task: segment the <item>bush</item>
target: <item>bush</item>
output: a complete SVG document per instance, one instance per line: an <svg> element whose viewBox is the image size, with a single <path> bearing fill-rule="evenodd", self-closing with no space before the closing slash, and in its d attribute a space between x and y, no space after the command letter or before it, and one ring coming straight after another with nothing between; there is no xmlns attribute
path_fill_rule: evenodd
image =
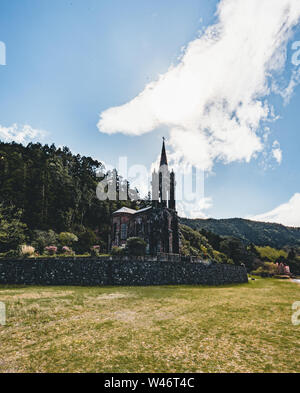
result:
<svg viewBox="0 0 300 393"><path fill-rule="evenodd" d="M33 233L33 243L32 241L33 246L37 249L40 254L42 254L44 250L47 246L52 246L57 244L57 235L53 230L45 231L39 230L35 230Z"/></svg>
<svg viewBox="0 0 300 393"><path fill-rule="evenodd" d="M128 239L126 245L126 249L129 255L136 256L144 256L146 253L146 248L147 244L146 243L143 239L137 237L133 237Z"/></svg>
<svg viewBox="0 0 300 393"><path fill-rule="evenodd" d="M3 254L5 255L2 255L6 258L14 258L20 256L20 253L18 251L14 250L11 250L9 251Z"/></svg>
<svg viewBox="0 0 300 393"><path fill-rule="evenodd" d="M95 246L91 247L91 255L97 257L100 255L100 246L98 245L93 245Z"/></svg>
<svg viewBox="0 0 300 393"><path fill-rule="evenodd" d="M75 246L76 251L82 253L91 250L91 249L95 244L99 244L99 240L98 240L96 235L92 230L88 228L84 228L78 235L78 241L76 244L76 248Z"/></svg>
<svg viewBox="0 0 300 393"><path fill-rule="evenodd" d="M124 255L124 251L125 251L123 248L114 246L113 248L112 246L111 255L116 256L122 256Z"/></svg>
<svg viewBox="0 0 300 393"><path fill-rule="evenodd" d="M73 250L69 247L68 246L64 246L63 248L62 246L62 253L65 255L70 256L74 256L75 254Z"/></svg>
<svg viewBox="0 0 300 393"><path fill-rule="evenodd" d="M272 277L278 274L278 268L276 264L269 262L265 262L264 264L254 271L251 273L254 275L258 275L262 277Z"/></svg>
<svg viewBox="0 0 300 393"><path fill-rule="evenodd" d="M75 234L67 232L63 232L59 234L59 240L63 247L64 246L71 246L73 243L78 241L78 237Z"/></svg>
<svg viewBox="0 0 300 393"><path fill-rule="evenodd" d="M20 253L21 257L28 258L33 257L35 253L35 248L31 246L26 245L22 245L20 248Z"/></svg>
<svg viewBox="0 0 300 393"><path fill-rule="evenodd" d="M47 246L49 247L45 247L45 250L47 254L51 255L55 255L57 252L57 247L55 246Z"/></svg>
<svg viewBox="0 0 300 393"><path fill-rule="evenodd" d="M226 255L218 251L214 250L213 249L213 254L214 260L218 263L227 264L234 264L233 260L228 258Z"/></svg>

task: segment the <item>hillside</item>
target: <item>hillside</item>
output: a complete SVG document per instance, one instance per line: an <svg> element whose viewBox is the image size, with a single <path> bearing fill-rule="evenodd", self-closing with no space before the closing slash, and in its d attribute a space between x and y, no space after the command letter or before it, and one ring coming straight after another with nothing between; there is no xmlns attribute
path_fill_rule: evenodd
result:
<svg viewBox="0 0 300 393"><path fill-rule="evenodd" d="M209 231L221 236L231 236L242 240L246 244L253 243L258 246L270 246L276 248L281 248L287 246L294 246L292 247L300 246L300 228L285 227L285 226L279 224L258 222L249 220L236 218L232 219L193 219L181 218L181 223L194 229L201 230L203 229Z"/></svg>

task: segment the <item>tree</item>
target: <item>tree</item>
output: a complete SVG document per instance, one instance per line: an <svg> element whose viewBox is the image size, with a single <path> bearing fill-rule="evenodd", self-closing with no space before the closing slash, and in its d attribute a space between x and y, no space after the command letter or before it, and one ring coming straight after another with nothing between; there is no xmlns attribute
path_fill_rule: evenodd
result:
<svg viewBox="0 0 300 393"><path fill-rule="evenodd" d="M295 260L297 256L295 250L292 248L289 252L287 259L290 260Z"/></svg>
<svg viewBox="0 0 300 393"><path fill-rule="evenodd" d="M231 259L234 261L234 264L239 265L242 263L244 263L248 270L251 269L253 261L253 257L251 255L248 251L245 245L238 239L230 237L228 237L223 239L220 244L220 251L225 254Z"/></svg>
<svg viewBox="0 0 300 393"><path fill-rule="evenodd" d="M146 253L146 248L147 244L146 243L143 239L136 237L131 237L133 238L128 238L126 244L126 248L129 255L136 256L144 256Z"/></svg>
<svg viewBox="0 0 300 393"><path fill-rule="evenodd" d="M4 205L0 203L0 252L4 253L12 250L17 250L17 248L27 240L26 232L28 227L21 221L22 211L14 208L13 206L8 207L4 207Z"/></svg>

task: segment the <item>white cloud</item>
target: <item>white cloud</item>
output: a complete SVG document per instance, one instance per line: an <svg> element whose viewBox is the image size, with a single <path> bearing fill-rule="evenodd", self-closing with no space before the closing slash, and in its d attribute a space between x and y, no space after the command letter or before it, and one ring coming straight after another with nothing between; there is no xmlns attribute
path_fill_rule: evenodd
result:
<svg viewBox="0 0 300 393"><path fill-rule="evenodd" d="M125 105L110 108L101 113L98 127L100 131L109 134L121 132L130 135L141 135L162 126L167 126L170 131L169 144L173 151L173 156L179 163L184 161L201 169L211 170L215 161L220 160L226 163L237 161L249 161L264 149L264 138L260 134L261 127L265 121L275 121L275 117L268 96L276 90L275 76L279 76L285 67L287 44L292 34L292 30L299 21L300 13L300 0L221 0L218 9L218 23L207 28L203 35L189 43L178 65L172 65L166 73L146 86L140 94ZM295 74L284 93L285 98L290 97L297 81ZM281 160L279 149L272 152L277 161Z"/></svg>
<svg viewBox="0 0 300 393"><path fill-rule="evenodd" d="M282 151L280 147L280 145L278 141L275 141L273 144L273 148L272 152L273 156L279 165L280 163L281 165L282 159Z"/></svg>
<svg viewBox="0 0 300 393"><path fill-rule="evenodd" d="M246 218L257 221L268 222L279 223L288 226L300 227L300 193L296 193L288 202L279 206L273 210L269 212L254 216L250 216Z"/></svg>
<svg viewBox="0 0 300 393"><path fill-rule="evenodd" d="M0 126L0 140L4 141L5 142L10 142L15 141L13 142L25 144L38 139L43 138L46 134L46 132L42 130L38 130L33 128L29 125L18 126L17 124L13 124L13 125L9 127L5 127L1 125Z"/></svg>
<svg viewBox="0 0 300 393"><path fill-rule="evenodd" d="M204 210L210 209L212 206L212 199L208 197L203 197L202 199L198 200L195 202L188 202L183 200L179 201L177 201L177 206L176 206L178 213L179 217L186 217L194 219L199 218L205 219L209 217L204 212Z"/></svg>

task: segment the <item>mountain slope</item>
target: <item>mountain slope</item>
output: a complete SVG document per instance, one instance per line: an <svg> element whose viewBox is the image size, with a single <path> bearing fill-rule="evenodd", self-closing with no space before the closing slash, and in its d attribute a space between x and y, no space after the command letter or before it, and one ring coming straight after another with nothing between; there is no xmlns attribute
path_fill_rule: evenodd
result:
<svg viewBox="0 0 300 393"><path fill-rule="evenodd" d="M180 220L182 224L186 225L194 229L201 230L203 229L212 232L221 236L231 236L242 240L246 244L253 243L259 246L270 246L276 248L281 248L285 246L300 246L300 228L286 227L282 225L273 223L265 223L236 218L232 219L193 219L181 218Z"/></svg>

